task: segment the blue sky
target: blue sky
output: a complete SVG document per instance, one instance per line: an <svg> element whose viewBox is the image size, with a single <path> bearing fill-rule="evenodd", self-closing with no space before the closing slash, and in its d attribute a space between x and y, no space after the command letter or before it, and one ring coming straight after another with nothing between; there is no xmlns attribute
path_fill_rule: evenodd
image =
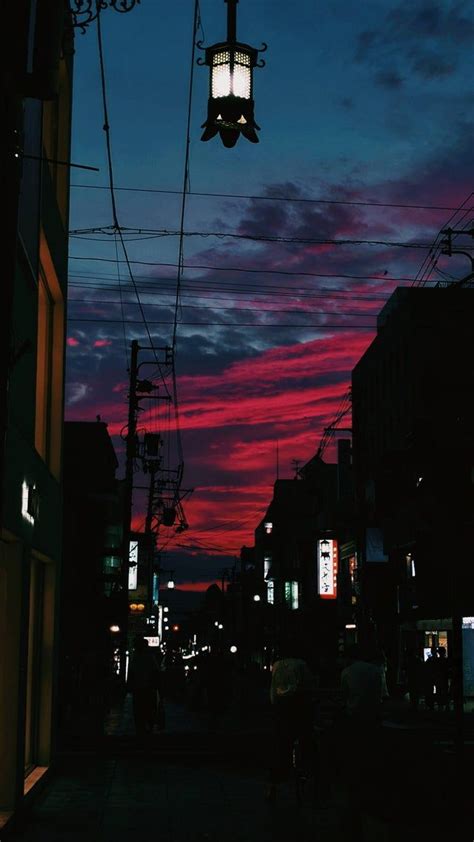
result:
<svg viewBox="0 0 474 842"><path fill-rule="evenodd" d="M207 105L208 69L195 65L190 146L190 183L191 191L441 206L445 210L297 203L188 196L185 231L301 238L336 238L427 243L426 250L367 245L327 246L211 237L185 236L185 263L222 269L187 269L184 276L189 297L179 328L177 361L188 485L196 489L189 504L190 529L184 546L175 550L188 572L190 558L197 578L203 580L252 539L252 533L271 497L277 439L280 443L282 475L291 475L292 458L309 459L349 384L351 368L372 339L376 315L393 288L414 278L440 228L473 189L472 144L474 7L458 2L322 2L270 0L240 0L237 11L238 38L257 47L266 42L265 67L254 71L255 117L261 128L259 145L240 139L234 149L225 149L217 138L203 144L200 140ZM178 191L182 189L194 0L144 0L128 15L105 10L102 22L115 186ZM100 412L113 432L125 423L124 387L126 380L122 326L105 320L119 315L114 241L105 242L72 238L68 375L68 416L92 420ZM72 161L101 168L99 173L73 170L73 185L106 186L107 174L96 30L94 25L76 38ZM129 243L129 251L141 290L147 318L169 322L151 329L160 345L170 341L176 268L150 264L176 263L178 243L175 235ZM181 196L153 192L117 191L118 217L124 227L178 230ZM71 229L105 226L112 223L108 191L72 187ZM205 46L225 39L226 7L223 0L200 0ZM431 279L441 270L460 278L466 268L462 258L442 258ZM126 325L126 341L145 335L140 325ZM126 318L138 318L132 295ZM150 282L161 285L148 298L144 291ZM93 315L97 323L72 321ZM72 302L87 293L90 302ZM86 292L78 283L94 284Z"/></svg>

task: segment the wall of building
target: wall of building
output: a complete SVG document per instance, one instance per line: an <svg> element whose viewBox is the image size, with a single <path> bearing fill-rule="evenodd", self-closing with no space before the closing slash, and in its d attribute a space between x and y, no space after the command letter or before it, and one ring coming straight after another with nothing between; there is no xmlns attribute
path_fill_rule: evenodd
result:
<svg viewBox="0 0 474 842"><path fill-rule="evenodd" d="M11 261L5 264L6 281L12 293L5 331L10 348L4 359L9 363L7 389L2 391L2 400L6 397L6 447L2 459L0 480L2 487L0 554L0 637L3 652L0 661L0 810L4 817L15 811L49 766L52 757L57 645L58 582L61 562L61 434L63 415L65 326L64 315L67 275L69 171L67 167L54 191L44 162L24 158L16 182L11 181L10 227L15 233L12 239ZM24 138L24 154L44 156L44 140L49 132L47 115L53 108L65 115L55 129L64 160L69 160L71 84L71 56L59 58L63 83L61 94L46 104L41 84L35 89L37 66L29 77L18 56L12 56L6 95L8 113L16 115L6 129L10 131L15 120L19 138ZM25 45L23 59L29 66L27 45L33 3L18 3L9 13L9 25L18 31L17 43ZM61 1L48 3L47 16L63 20L65 5Z"/></svg>

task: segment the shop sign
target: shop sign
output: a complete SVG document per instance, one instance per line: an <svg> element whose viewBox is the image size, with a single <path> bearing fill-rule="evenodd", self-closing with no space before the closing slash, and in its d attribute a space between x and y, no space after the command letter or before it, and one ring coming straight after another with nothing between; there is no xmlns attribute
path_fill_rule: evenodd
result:
<svg viewBox="0 0 474 842"><path fill-rule="evenodd" d="M338 542L334 539L325 538L317 540L318 587L318 593L321 598L328 599L337 599L337 593L338 552Z"/></svg>
<svg viewBox="0 0 474 842"><path fill-rule="evenodd" d="M144 639L147 640L150 647L158 647L160 642L158 636L144 636Z"/></svg>
<svg viewBox="0 0 474 842"><path fill-rule="evenodd" d="M128 589L131 590L137 590L138 556L138 540L133 540L129 542L129 566Z"/></svg>

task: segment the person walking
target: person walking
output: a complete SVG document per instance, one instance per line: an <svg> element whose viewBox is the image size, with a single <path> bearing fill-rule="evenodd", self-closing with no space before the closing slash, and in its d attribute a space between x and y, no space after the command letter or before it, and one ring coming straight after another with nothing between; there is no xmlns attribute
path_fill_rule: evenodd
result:
<svg viewBox="0 0 474 842"><path fill-rule="evenodd" d="M153 733L153 727L156 721L160 700L160 691L161 687L159 666L148 645L148 641L142 637L136 637L134 645L134 653L129 668L127 688L132 695L134 720L137 737L141 739Z"/></svg>
<svg viewBox="0 0 474 842"><path fill-rule="evenodd" d="M266 794L271 801L276 796L278 784L285 780L291 767L293 747L295 740L299 741L302 767L307 770L309 776L314 769L313 746L313 727L316 681L306 661L299 656L300 650L297 639L290 639L281 646L281 656L273 663L270 691L270 700L274 717L274 725L270 779Z"/></svg>
<svg viewBox="0 0 474 842"><path fill-rule="evenodd" d="M344 832L351 840L363 840L362 811L371 807L371 801L375 795L379 781L380 746L379 735L382 719L382 703L385 691L383 672L376 651L369 647L364 650L356 646L349 653L350 662L341 673L341 688L343 700L343 714L339 726L338 748L339 768L340 773L352 764L356 765L358 773L356 778L351 779L351 784L346 793L347 808L342 817Z"/></svg>
<svg viewBox="0 0 474 842"><path fill-rule="evenodd" d="M449 690L450 668L445 647L440 646L437 651L438 655L436 677L435 676L436 700L439 710L449 710Z"/></svg>
<svg viewBox="0 0 474 842"><path fill-rule="evenodd" d="M425 707L432 711L434 707L434 699L438 668L438 654L436 646L432 646L430 650L430 654L425 662L424 667L425 689L424 693L425 701Z"/></svg>

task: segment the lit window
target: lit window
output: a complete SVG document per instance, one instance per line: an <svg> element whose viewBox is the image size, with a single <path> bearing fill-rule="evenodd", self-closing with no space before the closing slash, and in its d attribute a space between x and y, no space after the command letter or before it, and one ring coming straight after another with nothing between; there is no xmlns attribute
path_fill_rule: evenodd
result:
<svg viewBox="0 0 474 842"><path fill-rule="evenodd" d="M265 522L264 525L265 531L267 534L271 534L273 527L273 523L271 522Z"/></svg>
<svg viewBox="0 0 474 842"><path fill-rule="evenodd" d="M267 602L270 604L274 604L274 580L270 579L268 580L267 581Z"/></svg>
<svg viewBox="0 0 474 842"><path fill-rule="evenodd" d="M270 570L271 566L272 560L271 556L268 556L264 557L264 578L266 578Z"/></svg>

